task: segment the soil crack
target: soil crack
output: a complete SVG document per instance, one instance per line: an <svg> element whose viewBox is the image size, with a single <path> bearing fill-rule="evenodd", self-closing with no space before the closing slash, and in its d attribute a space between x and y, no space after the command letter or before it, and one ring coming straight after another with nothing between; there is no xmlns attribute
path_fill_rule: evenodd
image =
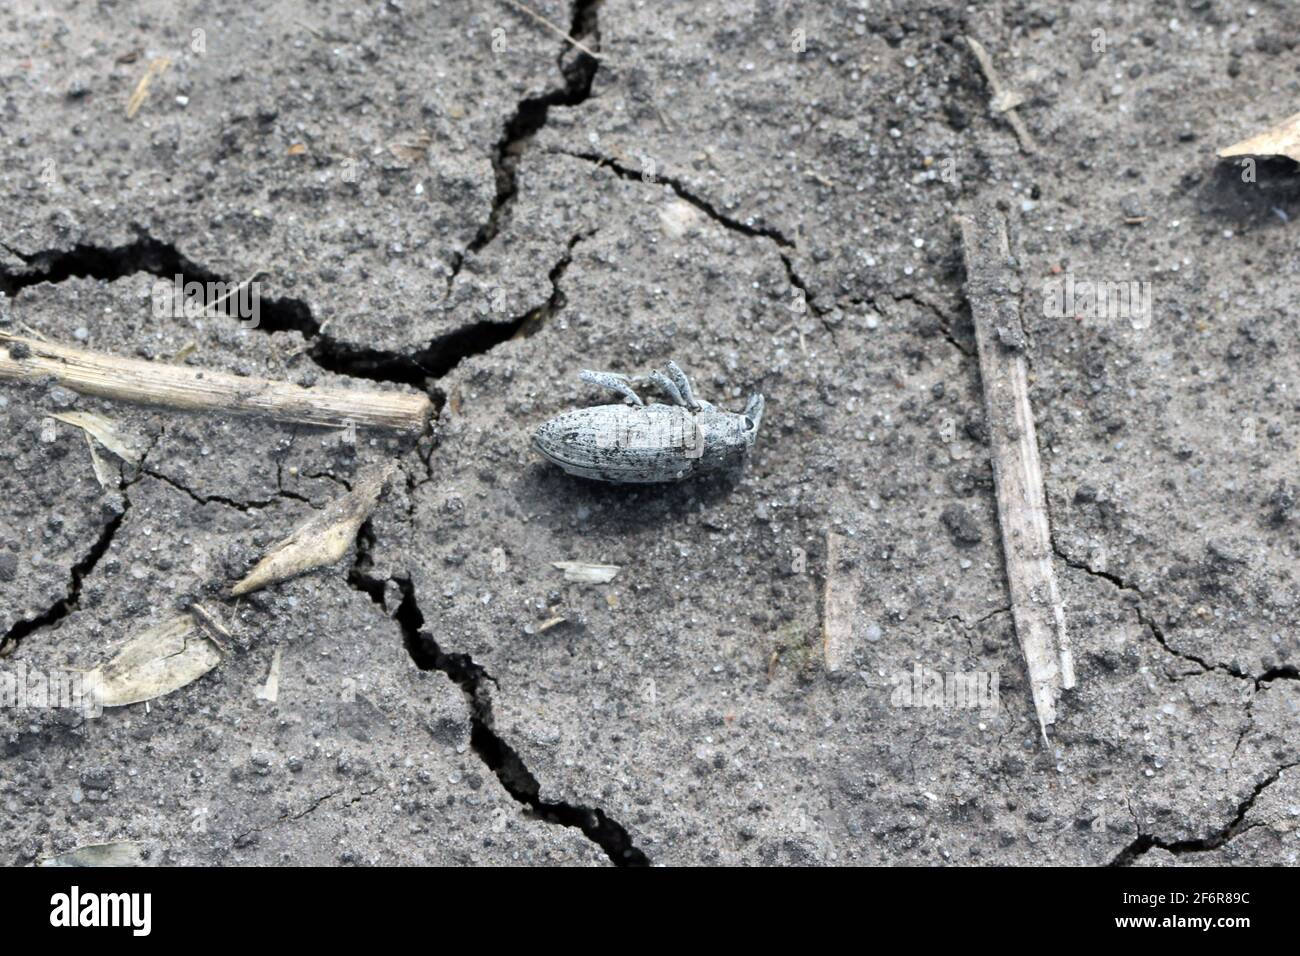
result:
<svg viewBox="0 0 1300 956"><path fill-rule="evenodd" d="M326 334L306 303L296 299L260 299L258 331L269 334L296 330L310 343L304 353L318 368L348 377L415 386L439 397L429 381L440 379L469 357L482 354L522 332L529 335L558 307L555 283L570 263L574 246L592 233L572 236L560 261L551 268L552 295L547 304L506 321L482 320L433 339L427 347L410 352L376 349L338 341ZM76 277L113 281L140 272L167 279L180 275L182 283L197 282L203 287L224 281L184 257L174 246L158 241L141 231L137 241L118 247L75 246L72 250L20 255L23 260L37 267L36 272L13 275L0 271L0 291L11 297L40 282L61 282ZM203 301L204 307L214 307L216 315L230 315L227 305Z"/></svg>
<svg viewBox="0 0 1300 956"><path fill-rule="evenodd" d="M297 493L280 489L271 498L244 502L220 495L203 495L186 486L180 481L161 472L145 469L143 473L184 493L201 506L216 503L244 512L268 508L279 499L288 499L311 504L309 499Z"/></svg>
<svg viewBox="0 0 1300 956"><path fill-rule="evenodd" d="M285 823L300 820L310 815L326 803L342 794L345 790L341 788L324 794L314 800L300 811L283 814L266 824L244 831L236 836L234 844L238 849L249 845L249 838ZM377 793L381 788L377 787L373 789L361 791L343 804L343 806L352 806Z"/></svg>
<svg viewBox="0 0 1300 956"><path fill-rule="evenodd" d="M552 296L546 304L510 321L480 321L434 339L427 347L411 352L377 349L339 341L327 335L305 301L289 298L259 300L259 330L266 333L297 331L311 343L304 353L317 367L344 376L419 387L440 398L428 382L441 378L468 357L484 353L519 334L532 335L561 305L555 283L568 265L580 235L570 239L564 258L551 269ZM167 280L179 275L183 283L198 281L204 288L202 305L229 316L230 303L206 300L207 284L224 281L182 255L174 245L154 239L141 226L132 224L138 238L122 246L107 247L79 244L70 249L24 253L4 246L32 270L17 275L0 270L0 293L13 300L23 289L41 282L58 283L77 276L112 281L141 271ZM506 122L492 159L497 191L488 217L468 247L467 253L478 253L498 235L506 212L518 194L517 170L520 157L546 122L551 106L577 106L589 98L600 61L566 42L556 57L564 84L543 94L520 101ZM598 8L602 0L579 0L574 4L568 38L599 51ZM448 283L449 290L466 257L462 254L455 257Z"/></svg>
<svg viewBox="0 0 1300 956"><path fill-rule="evenodd" d="M417 603L413 582L406 578L389 578L401 595L401 602L392 616L400 626L406 648L417 668L442 672L459 686L467 698L471 722L471 747L477 756L496 777L511 797L540 819L553 824L577 828L604 851L617 866L649 866L649 859L634 844L626 829L600 808L541 800L539 782L513 748L496 732L489 684L497 681L467 654L446 652L424 627L425 618ZM368 520L358 532L357 557L348 577L349 584L383 608L386 582L369 574L374 536Z"/></svg>
<svg viewBox="0 0 1300 956"><path fill-rule="evenodd" d="M707 200L693 193L678 179L657 173L653 181L665 184L681 199L695 207L720 225L729 230L751 238L767 238L783 249L796 249L796 244L774 227L754 226L724 214ZM556 153L608 168L622 178L643 182L643 172L620 162L611 157L589 152L574 152L557 149ZM800 288L805 288L801 283L797 283Z"/></svg>
<svg viewBox="0 0 1300 956"><path fill-rule="evenodd" d="M496 192L489 216L468 248L469 253L478 253L499 234L502 219L518 193L517 171L519 160L537 133L547 123L550 106L578 106L590 97L599 61L566 42L562 47L557 60L564 84L539 96L523 99L506 122L501 139L497 143L492 162L496 180ZM574 5L568 38L599 52L599 28L597 10L601 0L579 0ZM459 270L464 257L460 257L453 265L452 280ZM571 52L576 55L566 64L565 59Z"/></svg>
<svg viewBox="0 0 1300 956"><path fill-rule="evenodd" d="M1147 595L1137 586L1110 572L1094 569L1087 564L1067 555L1053 536L1052 547L1055 554L1069 567L1108 582L1120 590L1132 593L1135 597L1133 607L1138 620L1162 648L1171 655L1195 665L1204 673L1217 671L1235 678L1252 681L1257 689L1264 683L1276 680L1300 680L1300 669L1293 665L1276 666L1256 676L1232 664L1207 660L1195 654L1172 647L1161 627L1147 610L1144 602Z"/></svg>
<svg viewBox="0 0 1300 956"><path fill-rule="evenodd" d="M915 293L899 293L885 292L894 303L909 302L931 313L935 318L941 334L959 353L968 358L976 357L976 349L958 338L953 324L942 310L926 298ZM871 307L878 313L885 314L874 297L868 300Z"/></svg>
<svg viewBox="0 0 1300 956"><path fill-rule="evenodd" d="M713 204L692 192L678 179L657 174L654 181L666 184L681 199L698 209L723 228L749 238L768 239L776 245L789 284L802 293L805 302L816 316L829 315L830 309L818 302L809 284L799 275L788 251L796 249L796 243L775 228L754 226L731 217L722 212ZM554 150L553 154L564 155L610 169L622 179L644 182L642 171L621 163L613 158L594 153ZM833 330L827 325L827 330L833 334Z"/></svg>
<svg viewBox="0 0 1300 956"><path fill-rule="evenodd" d="M64 596L51 605L46 611L34 617L16 622L0 640L0 657L7 655L26 637L36 631L57 624L77 607L84 581L93 571L112 543L128 512L130 505L129 499L124 494L122 507L102 528L95 542L82 558L71 567L69 584Z"/></svg>
<svg viewBox="0 0 1300 956"><path fill-rule="evenodd" d="M1282 765L1254 787L1251 793L1239 804L1232 820L1227 824L1206 837L1179 841L1164 841L1151 834L1140 834L1107 865L1113 867L1130 866L1141 856L1153 848L1159 848L1176 855L1205 852L1219 849L1242 833L1259 824L1246 824L1246 817L1264 791L1279 780L1284 771L1300 765L1296 762Z"/></svg>

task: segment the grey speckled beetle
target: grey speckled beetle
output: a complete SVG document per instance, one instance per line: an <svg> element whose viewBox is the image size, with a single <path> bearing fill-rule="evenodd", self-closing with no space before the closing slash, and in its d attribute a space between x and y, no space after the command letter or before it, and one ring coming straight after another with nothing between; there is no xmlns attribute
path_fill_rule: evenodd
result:
<svg viewBox="0 0 1300 956"><path fill-rule="evenodd" d="M652 372L650 379L673 403L645 405L625 375L582 370L581 379L621 393L631 404L603 405L566 412L540 425L532 441L541 454L570 474L607 482L648 483L677 481L702 473L720 470L740 461L756 439L765 402L760 394L752 395L743 414L728 412L695 398L687 377L674 362L667 363L666 372Z"/></svg>

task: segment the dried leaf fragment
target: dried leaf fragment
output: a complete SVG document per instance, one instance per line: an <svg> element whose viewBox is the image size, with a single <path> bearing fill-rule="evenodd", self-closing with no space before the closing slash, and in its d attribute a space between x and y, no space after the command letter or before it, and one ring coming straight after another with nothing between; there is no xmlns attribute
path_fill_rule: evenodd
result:
<svg viewBox="0 0 1300 956"><path fill-rule="evenodd" d="M143 852L139 844L123 841L82 846L62 854L38 861L37 865L41 867L105 867L142 866L144 862Z"/></svg>
<svg viewBox="0 0 1300 956"><path fill-rule="evenodd" d="M271 547L270 551L231 591L232 596L239 596L333 563L342 558L355 540L361 525L372 511L397 465L390 464L357 481L352 491L336 500L296 529L286 538Z"/></svg>
<svg viewBox="0 0 1300 956"><path fill-rule="evenodd" d="M1237 156L1282 156L1300 163L1300 113L1297 113L1264 132L1220 150L1217 155L1222 159Z"/></svg>
<svg viewBox="0 0 1300 956"><path fill-rule="evenodd" d="M129 464L139 464L146 450L143 442L132 436L127 435L113 422L94 413L77 411L72 411L53 415L55 419L80 428L110 452Z"/></svg>
<svg viewBox="0 0 1300 956"><path fill-rule="evenodd" d="M1019 286L1005 217L989 203L981 203L972 214L959 216L967 278L966 292L974 323L1002 541L1004 564L1014 624L1030 680L1030 688L1044 741L1048 740L1046 727L1055 722L1057 702L1062 692L1076 686L1076 676L1061 594L1055 575L1050 528L1032 404L1029 397L1028 365L1023 351L1006 348L1000 340L999 325L1017 330L1017 337L1023 338L1020 295L1010 290Z"/></svg>
<svg viewBox="0 0 1300 956"><path fill-rule="evenodd" d="M387 147L390 152L398 161L406 166L410 166L423 160L432 142L432 137L425 131L415 135L402 138L390 142Z"/></svg>
<svg viewBox="0 0 1300 956"><path fill-rule="evenodd" d="M113 658L86 673L84 678L87 689L103 707L117 707L154 699L186 686L216 667L222 658L221 648L195 616L187 613L171 619L142 633L122 646Z"/></svg>
<svg viewBox="0 0 1300 956"><path fill-rule="evenodd" d="M553 562L552 566L564 572L565 580L572 583L601 584L610 582L621 570L620 566L609 565L578 561Z"/></svg>
<svg viewBox="0 0 1300 956"><path fill-rule="evenodd" d="M114 478L112 471L96 449L94 442L88 434L83 433L91 459L93 471L98 482L104 490L111 490L118 487L119 483Z"/></svg>

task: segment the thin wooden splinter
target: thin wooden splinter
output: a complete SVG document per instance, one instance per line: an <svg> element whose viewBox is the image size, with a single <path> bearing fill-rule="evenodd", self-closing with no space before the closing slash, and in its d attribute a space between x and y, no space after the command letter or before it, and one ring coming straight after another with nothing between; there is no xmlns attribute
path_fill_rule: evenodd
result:
<svg viewBox="0 0 1300 956"><path fill-rule="evenodd" d="M287 382L133 359L0 332L0 381L36 382L50 379L76 392L115 400L189 410L212 410L235 414L261 416L280 421L332 427L369 427L422 432L434 409L427 395L319 387L307 388Z"/></svg>

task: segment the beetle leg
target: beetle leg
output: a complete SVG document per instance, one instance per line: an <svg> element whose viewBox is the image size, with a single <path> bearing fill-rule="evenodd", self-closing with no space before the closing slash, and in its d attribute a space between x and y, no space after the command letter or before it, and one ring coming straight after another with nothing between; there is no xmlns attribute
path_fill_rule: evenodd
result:
<svg viewBox="0 0 1300 956"><path fill-rule="evenodd" d="M614 373L584 370L580 371L580 378L585 381L617 392L638 406L643 406L644 402L632 389L625 376Z"/></svg>
<svg viewBox="0 0 1300 956"><path fill-rule="evenodd" d="M695 399L691 386L687 377L680 367L674 362L670 360L666 365L666 372L680 392L685 406L691 410L697 412L701 409L700 403Z"/></svg>
<svg viewBox="0 0 1300 956"><path fill-rule="evenodd" d="M670 398L675 405L684 406L686 403L681 393L675 384L661 372L657 371L652 371L649 376L651 380L666 396Z"/></svg>

